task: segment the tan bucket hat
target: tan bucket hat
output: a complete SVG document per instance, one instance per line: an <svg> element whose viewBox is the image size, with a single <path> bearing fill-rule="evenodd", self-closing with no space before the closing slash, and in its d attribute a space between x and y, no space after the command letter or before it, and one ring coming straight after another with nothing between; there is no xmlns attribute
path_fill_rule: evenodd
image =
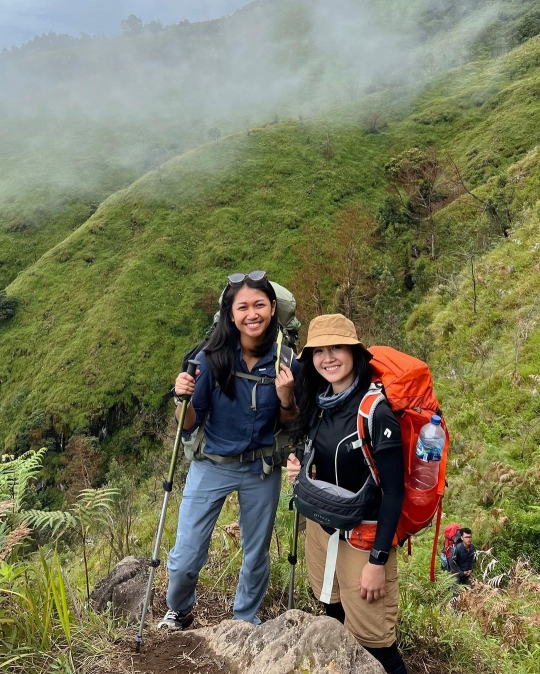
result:
<svg viewBox="0 0 540 674"><path fill-rule="evenodd" d="M300 360L311 351L306 352L306 349L311 349L317 347L329 346L341 344L350 345L359 345L366 351L366 355L369 360L372 356L366 348L358 339L356 329L352 321L341 314L329 314L315 317L309 324L307 341L297 360Z"/></svg>

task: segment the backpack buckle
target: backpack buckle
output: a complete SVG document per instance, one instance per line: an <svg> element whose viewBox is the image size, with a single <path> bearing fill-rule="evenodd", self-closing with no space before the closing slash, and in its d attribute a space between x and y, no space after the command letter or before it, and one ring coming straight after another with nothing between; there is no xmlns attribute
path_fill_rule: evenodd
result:
<svg viewBox="0 0 540 674"><path fill-rule="evenodd" d="M260 377L259 381L257 383L261 385L265 385L274 384L275 382L275 377L271 377L263 376L264 377Z"/></svg>
<svg viewBox="0 0 540 674"><path fill-rule="evenodd" d="M240 460L239 458L240 463L247 463L254 462L256 458L255 455L256 450L246 450L240 454Z"/></svg>

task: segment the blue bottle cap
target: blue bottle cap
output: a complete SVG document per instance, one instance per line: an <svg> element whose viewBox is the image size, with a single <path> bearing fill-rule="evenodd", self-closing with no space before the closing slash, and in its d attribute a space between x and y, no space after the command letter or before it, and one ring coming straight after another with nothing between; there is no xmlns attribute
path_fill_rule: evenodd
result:
<svg viewBox="0 0 540 674"><path fill-rule="evenodd" d="M441 423L441 417L438 415L433 415L431 418L431 423L435 425L440 425Z"/></svg>

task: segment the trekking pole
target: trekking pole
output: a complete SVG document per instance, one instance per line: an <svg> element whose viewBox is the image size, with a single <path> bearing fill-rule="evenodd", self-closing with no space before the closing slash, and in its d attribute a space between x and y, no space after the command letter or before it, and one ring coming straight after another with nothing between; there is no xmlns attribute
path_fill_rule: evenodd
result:
<svg viewBox="0 0 540 674"><path fill-rule="evenodd" d="M135 638L136 644L136 652L139 653L146 616L149 605L152 592L155 569L160 565L159 552L169 497L173 486L173 479L177 461L183 427L188 404L191 396L184 394L181 398L182 402L170 466L167 480L163 482L164 495L164 499L157 531L153 553L150 565L150 570L139 630ZM188 360L187 373L194 378L197 368L200 364L197 360Z"/></svg>
<svg viewBox="0 0 540 674"><path fill-rule="evenodd" d="M295 569L297 561L298 533L299 535L299 522L300 514L297 508L295 508L293 531L292 549L288 556L288 560L291 566L289 588L288 604L286 608L290 609L294 608L294 596L295 574ZM295 452L296 457L298 458L301 463L304 453L303 448L298 448Z"/></svg>

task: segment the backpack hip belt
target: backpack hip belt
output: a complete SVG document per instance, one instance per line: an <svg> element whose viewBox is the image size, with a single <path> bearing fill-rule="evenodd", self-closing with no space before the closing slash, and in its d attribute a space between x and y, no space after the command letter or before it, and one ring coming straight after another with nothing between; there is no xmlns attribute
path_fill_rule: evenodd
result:
<svg viewBox="0 0 540 674"><path fill-rule="evenodd" d="M238 463L251 463L259 459L262 459L263 474L270 474L275 466L280 464L275 459L276 449L275 445L265 447L251 450L246 450L239 455L231 456L225 456L214 454L206 454L203 447L201 448L200 455L193 457L198 460L208 459L220 464ZM272 464L267 463L264 459L272 456Z"/></svg>

